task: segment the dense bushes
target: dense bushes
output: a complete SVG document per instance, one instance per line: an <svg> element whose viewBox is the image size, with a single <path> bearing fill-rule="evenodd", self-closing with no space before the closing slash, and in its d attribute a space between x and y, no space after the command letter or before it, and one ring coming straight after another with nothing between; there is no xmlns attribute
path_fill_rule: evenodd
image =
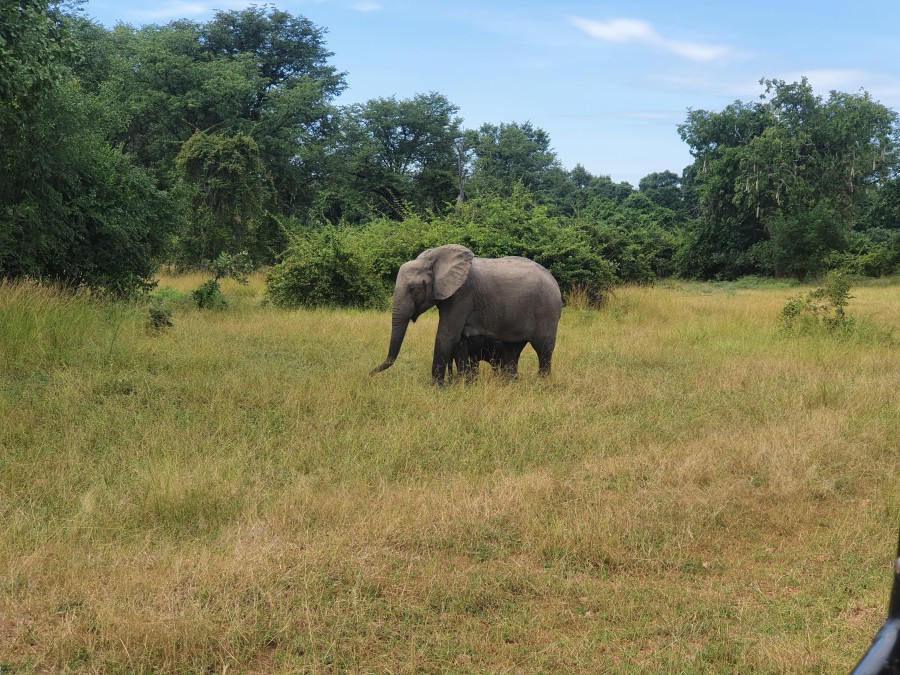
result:
<svg viewBox="0 0 900 675"><path fill-rule="evenodd" d="M401 221L379 220L358 227L330 228L295 239L283 261L271 270L268 280L269 295L274 303L286 306L320 306L324 305L377 306L386 302L400 266L426 249L449 243L458 243L468 247L478 256L489 257L520 254L549 268L564 292L577 288L598 302L617 281L614 265L597 253L591 243L589 230L571 219L550 216L547 208L538 204L526 190L520 189L510 198L488 197L471 200L448 216L427 218L411 215Z"/></svg>
<svg viewBox="0 0 900 675"><path fill-rule="evenodd" d="M385 303L384 287L372 272L366 261L349 249L347 232L329 228L321 232L308 234L295 240L284 259L270 270L267 280L269 298L274 304L287 307L306 306L340 306L377 307Z"/></svg>

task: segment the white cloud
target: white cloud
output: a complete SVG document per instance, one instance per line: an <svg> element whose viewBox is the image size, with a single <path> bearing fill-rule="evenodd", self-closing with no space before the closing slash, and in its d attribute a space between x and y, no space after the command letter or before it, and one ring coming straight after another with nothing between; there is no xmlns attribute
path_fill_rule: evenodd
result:
<svg viewBox="0 0 900 675"><path fill-rule="evenodd" d="M729 46L671 40L664 38L651 24L640 20L623 18L600 21L576 17L569 17L570 22L586 34L599 40L621 43L638 42L656 47L693 61L710 61L721 58L731 53Z"/></svg>
<svg viewBox="0 0 900 675"><path fill-rule="evenodd" d="M652 42L661 39L651 25L642 21L630 19L614 19L604 22L574 17L570 17L570 21L584 32L593 37L604 40L622 43L632 41L639 41Z"/></svg>

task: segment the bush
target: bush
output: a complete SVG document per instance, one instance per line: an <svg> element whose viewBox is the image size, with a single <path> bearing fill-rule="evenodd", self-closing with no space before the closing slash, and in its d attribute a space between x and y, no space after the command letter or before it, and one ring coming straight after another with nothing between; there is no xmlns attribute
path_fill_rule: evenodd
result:
<svg viewBox="0 0 900 675"><path fill-rule="evenodd" d="M152 291L149 295L149 299L151 303L159 304L164 306L185 308L190 307L193 301L193 297L191 292L183 291L168 286Z"/></svg>
<svg viewBox="0 0 900 675"><path fill-rule="evenodd" d="M225 309L228 303L221 292L220 279L230 277L243 286L248 283L248 275L253 271L253 264L247 251L242 251L236 254L222 253L214 260L206 264L212 274L212 278L190 293L199 309Z"/></svg>
<svg viewBox="0 0 900 675"><path fill-rule="evenodd" d="M900 270L900 231L893 231L880 228L873 228L865 232L854 232L849 235L847 249L843 251L833 251L826 257L825 261L829 268L848 274L858 276L878 277L887 275Z"/></svg>
<svg viewBox="0 0 900 675"><path fill-rule="evenodd" d="M790 333L805 329L823 327L830 332L849 329L854 325L854 318L846 313L846 307L852 297L849 293L851 285L849 279L843 274L833 272L828 275L825 286L794 297L789 300L780 313L780 320L785 332Z"/></svg>
<svg viewBox="0 0 900 675"><path fill-rule="evenodd" d="M150 330L163 329L174 325L171 320L173 313L171 309L166 306L160 301L152 302L148 309L148 314L147 325Z"/></svg>
<svg viewBox="0 0 900 675"><path fill-rule="evenodd" d="M227 307L227 302L221 292L221 288L218 279L210 279L202 284L198 288L191 292L191 295L199 309L223 309Z"/></svg>
<svg viewBox="0 0 900 675"><path fill-rule="evenodd" d="M343 231L348 249L353 251L362 265L386 287L392 287L400 266L420 254L425 249L451 243L464 245L480 257L495 258L510 255L522 256L535 261L547 268L555 277L564 293L577 287L591 298L592 304L599 304L617 280L614 266L591 247L588 233L570 218L551 216L547 207L536 203L534 196L519 187L510 197L484 196L469 200L450 215L428 219L413 215L401 221L378 220L360 228Z"/></svg>
<svg viewBox="0 0 900 675"><path fill-rule="evenodd" d="M552 215L548 207L537 203L533 195L520 186L508 199L495 196L482 197L468 201L456 212L437 224L437 228L448 236L442 243L460 243L467 246L478 256L493 258L509 255L519 255L535 261L547 268L558 282L563 293L578 288L592 298L592 304L599 304L607 292L617 281L614 265L591 246L588 232L572 219Z"/></svg>
<svg viewBox="0 0 900 675"><path fill-rule="evenodd" d="M267 277L267 295L276 306L291 307L349 306L363 308L374 308L386 306L387 300L386 288L379 280L369 264L351 249L343 232L333 228L328 228L320 232L311 233L294 241L282 262L272 268Z"/></svg>

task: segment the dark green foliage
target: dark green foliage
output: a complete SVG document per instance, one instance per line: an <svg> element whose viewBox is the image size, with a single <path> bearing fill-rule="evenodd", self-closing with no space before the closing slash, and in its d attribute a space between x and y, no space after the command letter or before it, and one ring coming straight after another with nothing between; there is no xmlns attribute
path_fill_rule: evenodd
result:
<svg viewBox="0 0 900 675"><path fill-rule="evenodd" d="M613 283L645 283L671 275L727 279L749 274L804 277L837 268L849 274L875 276L900 272L900 192L896 115L864 93L815 96L809 82L766 81L760 102L734 104L719 112L691 111L679 131L696 159L680 176L668 170L646 175L635 188L577 166L569 172L560 165L546 131L527 123L484 124L476 130L463 130L456 106L436 91L402 100L389 96L338 109L332 102L345 88L344 75L330 65L322 27L268 5L218 13L204 24L186 20L137 28L122 24L108 30L78 15L77 1L17 0L0 8L0 275L49 277L69 284L99 286L127 295L144 288L161 261L194 268L246 251L256 264L299 264L303 302L310 304L360 304L359 297L391 285L399 265L429 247L458 241L482 256L524 255L550 268L564 289L599 295ZM196 299L203 306L219 303L218 275ZM311 281L315 269L344 288L332 294ZM325 236L329 244L320 252L303 243Z"/></svg>
<svg viewBox="0 0 900 675"><path fill-rule="evenodd" d="M80 75L108 110L115 111L115 122L103 123L106 136L152 173L159 186L172 192L184 204L184 218L177 218L173 261L192 267L221 253L247 249L258 263L272 263L289 242L280 224L291 212L306 214L323 188L334 110L329 102L344 89L343 75L326 62L331 55L324 47L324 32L306 19L266 6L239 11L217 12L212 20L203 24L184 20L134 29L121 24L101 38L88 26L80 32L90 49L89 56L80 66Z"/></svg>
<svg viewBox="0 0 900 675"><path fill-rule="evenodd" d="M343 306L368 308L385 306L388 293L364 260L351 250L346 240L347 232L329 227L320 232L311 233L299 238L292 243L283 261L271 268L267 277L268 296L275 305L286 307L310 307Z"/></svg>
<svg viewBox="0 0 900 675"><path fill-rule="evenodd" d="M472 163L472 176L466 183L466 193L476 196L495 195L510 196L521 185L542 198L549 197L559 169L559 162L551 148L549 135L541 129L533 126L530 122L514 123L496 125L487 123L476 131L468 131L465 136L465 146L474 156Z"/></svg>
<svg viewBox="0 0 900 675"><path fill-rule="evenodd" d="M633 186L626 182L614 183L609 176L594 176L579 164L572 171L566 171L555 165L547 170L544 180L547 189L544 194L543 202L552 207L556 214L578 217L584 216L593 205L599 202L609 202L619 205L635 193Z"/></svg>
<svg viewBox="0 0 900 675"><path fill-rule="evenodd" d="M658 205L676 212L683 210L685 206L684 196L681 187L681 180L678 175L670 171L650 173L639 181L639 192Z"/></svg>
<svg viewBox="0 0 900 675"><path fill-rule="evenodd" d="M232 279L245 286L248 282L248 276L254 267L247 251L242 251L236 254L221 253L215 260L209 262L205 265L213 275L213 278L205 282L191 293L191 294L199 309L223 309L227 307L227 302L221 291L220 280L227 277Z"/></svg>
<svg viewBox="0 0 900 675"><path fill-rule="evenodd" d="M506 199L496 196L488 196L467 201L445 220L448 227L456 230L455 237L443 243L462 243L479 255L485 257L500 257L506 255L518 255L534 260L548 269L557 280L564 292L577 286L599 296L616 282L614 266L595 251L590 244L588 233L571 219L552 215L550 207L538 203L534 195L520 186Z"/></svg>
<svg viewBox="0 0 900 675"><path fill-rule="evenodd" d="M177 254L180 264L191 266L224 254L232 254L249 248L259 260L273 257L273 247L281 248L284 242L267 240L273 234L260 226L266 221L266 211L270 198L270 182L259 152L259 147L253 138L244 134L206 134L197 131L182 147L176 158L177 170L190 200L190 215L187 225L177 239Z"/></svg>
<svg viewBox="0 0 900 675"><path fill-rule="evenodd" d="M273 268L268 279L269 293L275 303L285 305L326 305L379 306L385 299L385 290L392 287L400 266L426 249L449 243L463 244L479 256L492 258L516 254L531 259L550 269L564 293L577 288L598 302L617 281L613 264L596 253L591 247L588 231L569 219L552 216L548 207L539 205L527 190L520 188L509 198L494 196L469 200L447 216L427 219L412 215L401 221L382 219L357 228L338 230L329 228L320 233L303 237L294 243L282 263Z"/></svg>
<svg viewBox="0 0 900 675"><path fill-rule="evenodd" d="M281 202L293 213L303 212L315 203L317 192L323 188L320 177L328 174L325 148L334 133L332 100L345 89L344 74L328 63L332 53L326 49L325 30L304 17L291 15L270 5L252 6L240 11L217 12L212 20L200 28L203 51L215 64L225 59L238 66L249 61L253 70L249 79L252 89L246 99L236 99L245 106L240 108L234 128L252 135L259 145L260 155ZM286 247L288 241L282 241L279 253Z"/></svg>
<svg viewBox="0 0 900 675"><path fill-rule="evenodd" d="M828 267L851 275L876 277L900 273L900 229L870 228L862 232L850 232L846 238L846 248L842 251L832 251L825 260Z"/></svg>
<svg viewBox="0 0 900 675"><path fill-rule="evenodd" d="M828 254L842 249L871 186L887 179L896 165L897 115L864 93L853 95L831 92L827 100L815 95L805 78L800 82L764 81L765 93L760 102L753 104L734 103L721 112L691 111L679 131L696 158L690 177L700 206L700 216L677 260L683 275L726 278L757 272L801 277L824 269Z"/></svg>
<svg viewBox="0 0 900 675"><path fill-rule="evenodd" d="M23 122L31 111L38 107L44 94L52 91L69 77L69 66L77 51L77 46L70 32L69 19L57 3L51 3L46 0L10 0L0 3L0 133L5 138L7 132Z"/></svg>
<svg viewBox="0 0 900 675"><path fill-rule="evenodd" d="M207 263L207 267L213 274L213 279L218 280L228 277L243 285L248 283L248 275L254 270L254 265L250 254L245 250L234 254L222 253L214 260Z"/></svg>
<svg viewBox="0 0 900 675"><path fill-rule="evenodd" d="M271 91L280 87L290 88L307 79L320 82L323 95L330 97L338 95L344 88L343 75L326 62L333 55L325 47L325 31L304 17L292 15L268 5L260 6L253 5L238 11L217 11L213 19L200 28L202 50L208 55L234 60L251 57L257 78L255 96L248 102L249 108L247 116L256 120L264 115L266 100Z"/></svg>
<svg viewBox="0 0 900 675"><path fill-rule="evenodd" d="M191 292L191 296L196 304L198 309L225 309L228 304L224 296L221 292L221 287L218 279L210 279Z"/></svg>
<svg viewBox="0 0 900 675"><path fill-rule="evenodd" d="M592 248L600 255L614 263L616 276L620 282L650 283L657 279L671 276L673 272L673 258L681 242L680 232L664 229L656 225L630 228L624 225L598 224L587 226Z"/></svg>
<svg viewBox="0 0 900 675"><path fill-rule="evenodd" d="M618 280L624 282L651 283L654 279L671 276L674 272L674 258L683 242L683 231L687 219L683 211L677 211L661 206L643 193L632 193L619 202L600 196L593 198L585 209L583 219L590 238L590 243L596 252L614 263Z"/></svg>
<svg viewBox="0 0 900 675"><path fill-rule="evenodd" d="M102 140L90 127L94 105L83 96L76 83L70 79L44 94L41 112L27 115L5 135L0 154L0 275L45 277L69 283L104 287L127 295L145 284L162 258L174 218L174 204L168 196L158 190L150 177Z"/></svg>
<svg viewBox="0 0 900 675"><path fill-rule="evenodd" d="M762 273L777 276L792 276L801 279L810 274L817 274L825 270L829 253L845 249L847 231L835 209L824 201L788 215L781 213L774 214L768 222L770 237L752 246L748 256Z"/></svg>
<svg viewBox="0 0 900 675"><path fill-rule="evenodd" d="M332 113L327 103L344 89L343 76L326 63L331 54L324 47L324 32L302 17L296 17L269 6L253 7L241 11L219 12L205 25L181 19L162 26L151 25L135 30L123 25L115 29L113 66L103 93L111 105L120 109L125 119L115 138L144 165L152 168L159 179L167 184L173 178L174 160L180 148L196 131L252 135L260 145L262 161L281 189L306 178L304 170L291 160L305 156L303 144Z"/></svg>
<svg viewBox="0 0 900 675"><path fill-rule="evenodd" d="M457 108L442 95L432 92L416 95L412 99L380 98L344 108L338 118L339 135L330 154L329 167L332 186L316 205L314 216L334 222L362 222L379 216L399 220L409 213L441 212L456 199L459 167L457 149L461 134Z"/></svg>

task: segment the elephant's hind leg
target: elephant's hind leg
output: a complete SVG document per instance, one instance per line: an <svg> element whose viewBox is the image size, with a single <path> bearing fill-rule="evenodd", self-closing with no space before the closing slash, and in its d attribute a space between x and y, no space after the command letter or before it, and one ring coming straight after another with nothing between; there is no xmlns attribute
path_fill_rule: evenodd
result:
<svg viewBox="0 0 900 675"><path fill-rule="evenodd" d="M555 336L548 338L538 338L530 342L537 353L539 365L539 375L544 376L548 376L551 371L552 357L555 346Z"/></svg>
<svg viewBox="0 0 900 675"><path fill-rule="evenodd" d="M503 344L503 348L499 366L499 371L509 378L514 380L518 375L518 364L521 353L527 342L511 342Z"/></svg>

